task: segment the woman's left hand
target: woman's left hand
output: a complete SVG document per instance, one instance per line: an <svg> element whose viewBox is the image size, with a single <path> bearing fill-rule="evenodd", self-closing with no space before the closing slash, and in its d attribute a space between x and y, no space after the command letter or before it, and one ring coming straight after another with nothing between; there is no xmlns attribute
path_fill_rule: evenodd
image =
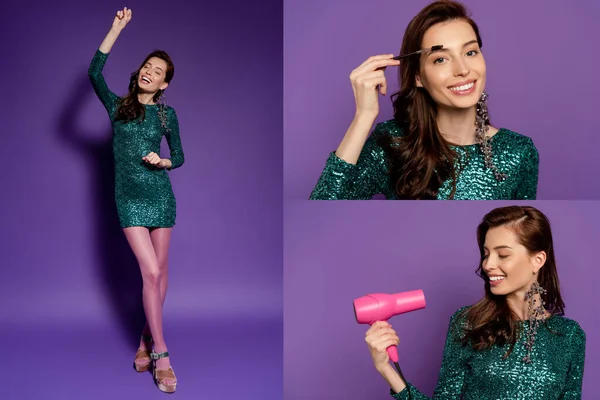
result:
<svg viewBox="0 0 600 400"><path fill-rule="evenodd" d="M159 168L165 168L167 165L166 160L160 158L155 152L151 152L146 156L141 158L147 163L150 164Z"/></svg>

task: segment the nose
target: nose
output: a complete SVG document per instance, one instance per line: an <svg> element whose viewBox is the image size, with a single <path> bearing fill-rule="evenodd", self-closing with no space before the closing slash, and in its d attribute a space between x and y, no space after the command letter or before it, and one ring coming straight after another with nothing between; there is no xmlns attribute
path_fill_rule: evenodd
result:
<svg viewBox="0 0 600 400"><path fill-rule="evenodd" d="M466 76L468 75L470 71L467 64L466 60L463 59L465 58L459 57L454 64L455 71L455 76Z"/></svg>
<svg viewBox="0 0 600 400"><path fill-rule="evenodd" d="M488 275L493 269L493 265L494 265L491 254L490 256L489 256L483 260L482 264L482 268L484 272Z"/></svg>

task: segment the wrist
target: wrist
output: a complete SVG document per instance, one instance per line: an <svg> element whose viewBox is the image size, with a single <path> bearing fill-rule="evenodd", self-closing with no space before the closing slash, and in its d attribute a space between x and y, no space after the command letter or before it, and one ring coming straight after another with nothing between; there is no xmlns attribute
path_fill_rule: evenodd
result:
<svg viewBox="0 0 600 400"><path fill-rule="evenodd" d="M385 376L389 374L391 369L392 372L393 370L393 369L389 362L386 362L386 363L379 365L375 365L375 370L376 368L377 372L383 376Z"/></svg>
<svg viewBox="0 0 600 400"><path fill-rule="evenodd" d="M356 122L372 124L378 116L378 112L370 111L359 111L357 110L355 114L354 119Z"/></svg>
<svg viewBox="0 0 600 400"><path fill-rule="evenodd" d="M109 32L111 34L116 35L118 36L121 32L123 28L115 27L116 26L111 26L111 28Z"/></svg>

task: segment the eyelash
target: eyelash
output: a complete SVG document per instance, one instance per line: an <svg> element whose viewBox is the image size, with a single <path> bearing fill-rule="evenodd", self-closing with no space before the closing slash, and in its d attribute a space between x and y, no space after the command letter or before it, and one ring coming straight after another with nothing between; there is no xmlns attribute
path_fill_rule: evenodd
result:
<svg viewBox="0 0 600 400"><path fill-rule="evenodd" d="M147 65L146 64L145 69L149 69L150 67L151 66ZM161 71L159 71L154 72L158 75L162 74L159 72Z"/></svg>
<svg viewBox="0 0 600 400"><path fill-rule="evenodd" d="M476 53L471 56L471 57L476 55L480 53L476 50L471 50L467 52L467 54L470 53ZM433 61L434 64L440 64L439 60L444 60L444 58L438 58Z"/></svg>
<svg viewBox="0 0 600 400"><path fill-rule="evenodd" d="M503 259L505 259L509 257L508 255L499 255L498 258ZM485 260L490 256L488 255L484 255L483 258Z"/></svg>

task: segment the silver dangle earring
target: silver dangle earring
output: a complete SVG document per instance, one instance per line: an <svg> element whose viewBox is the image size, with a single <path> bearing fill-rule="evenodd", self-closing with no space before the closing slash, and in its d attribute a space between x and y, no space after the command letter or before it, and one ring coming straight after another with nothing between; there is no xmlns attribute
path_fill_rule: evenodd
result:
<svg viewBox="0 0 600 400"><path fill-rule="evenodd" d="M481 96L476 107L476 130L475 134L476 140L479 144L484 157L485 166L493 170L496 179L499 181L505 180L508 176L500 171L493 163L492 158L492 148L488 138L487 138L486 134L489 129L488 125L489 123L489 116L487 102L489 95L484 91Z"/></svg>
<svg viewBox="0 0 600 400"><path fill-rule="evenodd" d="M167 132L171 132L167 124L166 103L166 99L164 94L164 90L160 89L162 90L159 90L159 95L157 101L158 114L161 125Z"/></svg>
<svg viewBox="0 0 600 400"><path fill-rule="evenodd" d="M535 337L543 316L545 315L545 303L541 296L546 294L546 290L540 286L536 279L525 295L525 299L528 303L529 325L529 329L527 333L527 339L524 345L526 346L527 352L526 356L523 358L523 362L527 363L531 363L531 357L532 349L535 343ZM541 297L538 304L537 294Z"/></svg>

